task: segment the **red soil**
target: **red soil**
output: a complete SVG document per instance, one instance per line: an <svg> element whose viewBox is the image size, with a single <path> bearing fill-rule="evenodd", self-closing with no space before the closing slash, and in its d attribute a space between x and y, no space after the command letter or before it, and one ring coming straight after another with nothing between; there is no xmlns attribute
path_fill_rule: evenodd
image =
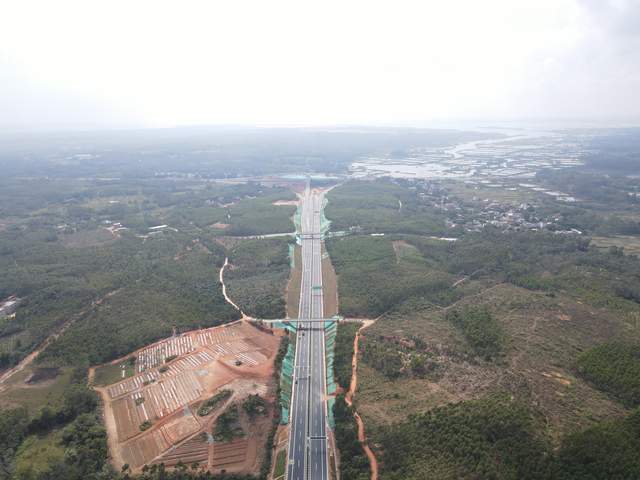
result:
<svg viewBox="0 0 640 480"><path fill-rule="evenodd" d="M359 345L359 341L360 331L369 326L374 321L364 321L363 325L356 334L354 340L354 352L352 362L352 376L349 390L344 398L349 407L353 405L353 398L355 394L357 386L357 368ZM365 433L364 424L358 413L354 409L354 417L356 420L358 427L358 439L362 444L365 452L369 460L371 471L371 480L378 480L378 467L377 460L372 450L368 445Z"/></svg>

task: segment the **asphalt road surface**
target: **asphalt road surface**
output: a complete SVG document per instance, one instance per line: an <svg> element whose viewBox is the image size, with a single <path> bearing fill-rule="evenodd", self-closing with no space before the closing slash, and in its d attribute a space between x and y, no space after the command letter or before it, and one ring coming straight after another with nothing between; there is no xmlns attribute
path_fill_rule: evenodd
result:
<svg viewBox="0 0 640 480"><path fill-rule="evenodd" d="M322 196L312 193L307 186L303 197L301 221L301 236L303 269L299 308L299 326L297 337L290 424L287 480L326 480L329 476L326 432L327 426L324 342L324 325L320 323L304 322L304 319L323 319L323 306L321 256L320 213L322 202Z"/></svg>

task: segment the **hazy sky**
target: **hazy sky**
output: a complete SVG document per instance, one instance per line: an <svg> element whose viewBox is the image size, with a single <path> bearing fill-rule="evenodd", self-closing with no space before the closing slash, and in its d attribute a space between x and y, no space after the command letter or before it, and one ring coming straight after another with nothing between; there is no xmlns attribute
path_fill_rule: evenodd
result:
<svg viewBox="0 0 640 480"><path fill-rule="evenodd" d="M237 0L177 1L7 0L0 3L0 127L145 125L150 126L245 123L252 124L419 124L433 119L515 117L640 117L640 0L457 0L321 1Z"/></svg>

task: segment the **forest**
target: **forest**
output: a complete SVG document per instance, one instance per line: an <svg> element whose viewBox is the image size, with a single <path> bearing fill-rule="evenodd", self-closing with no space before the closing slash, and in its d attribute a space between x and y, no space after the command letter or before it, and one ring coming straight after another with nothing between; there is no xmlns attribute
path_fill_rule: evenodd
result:
<svg viewBox="0 0 640 480"><path fill-rule="evenodd" d="M340 454L340 474L343 479L365 480L369 478L369 462L362 445L358 440L357 425L353 415L353 408L347 404L343 393L337 395L333 408L334 419L336 424L335 436ZM336 380L342 391L347 391L351 384L353 349L356 332L363 325L360 323L339 323L335 344L334 371Z"/></svg>
<svg viewBox="0 0 640 480"><path fill-rule="evenodd" d="M357 480L365 480L369 478L369 463L357 435L357 425L353 415L353 409L347 405L343 394L338 394L333 409L334 416L336 424L335 433L336 442L340 453L340 472L341 478Z"/></svg>
<svg viewBox="0 0 640 480"><path fill-rule="evenodd" d="M284 297L290 269L289 244L292 238L278 238L243 240L230 249L229 256L230 267L225 270L225 281L229 297L248 315L264 319L284 318L286 313Z"/></svg>
<svg viewBox="0 0 640 480"><path fill-rule="evenodd" d="M476 354L486 359L484 360L490 360L500 355L504 347L504 334L501 327L488 309L480 307L469 307L462 310L451 310L447 312L446 319L457 327L461 329L465 337Z"/></svg>
<svg viewBox="0 0 640 480"><path fill-rule="evenodd" d="M478 478L487 479L575 480L582 479L596 480L637 478L640 473L640 461L637 455L640 442L638 409L624 419L606 422L564 438L558 451L554 452L544 438L539 435L538 417L524 405L501 394L494 394L483 398L444 406L410 418L404 423L383 428L381 435L385 479L432 479L449 478L472 479ZM405 455L398 455L397 451L404 451Z"/></svg>
<svg viewBox="0 0 640 480"><path fill-rule="evenodd" d="M420 201L416 192L398 184L399 181L381 179L374 182L351 181L340 185L330 191L327 196L326 216L332 221L332 231L355 231L365 233L395 233L433 235L440 235L446 232L445 217Z"/></svg>
<svg viewBox="0 0 640 480"><path fill-rule="evenodd" d="M173 332L214 325L239 318L238 314L223 298L217 274L229 252L215 238L234 233L251 235L293 230L291 218L295 207L273 205L273 201L293 198L290 190L269 187L253 182L236 185L225 185L191 179L181 182L160 178L150 178L135 182L130 180L66 179L56 177L41 181L35 190L28 179L4 177L0 191L0 267L4 273L0 279L0 300L16 294L21 300L14 319L0 318L0 366L12 366L54 332L65 330L40 358L42 362L72 365L84 359L97 363L110 360ZM266 255L273 255L271 266L277 270L272 278L263 278L263 286L273 280L275 286L284 288L280 278L287 274L286 244L278 248L266 241L251 247L256 254L264 244ZM283 307L280 292L268 290L248 310L262 314L280 315ZM244 249L239 246L234 252L240 258ZM257 273L266 276L268 264ZM211 226L217 221L226 228Z"/></svg>
<svg viewBox="0 0 640 480"><path fill-rule="evenodd" d="M581 354L577 360L577 367L580 374L603 390L609 392L620 399L626 404L632 407L640 406L640 348L639 344L616 342L611 342L598 345Z"/></svg>
<svg viewBox="0 0 640 480"><path fill-rule="evenodd" d="M356 333L363 324L356 322L351 323L339 323L337 332L334 350L334 364L335 378L339 386L344 390L348 390L351 384L352 368L352 362L354 350L354 340Z"/></svg>
<svg viewBox="0 0 640 480"><path fill-rule="evenodd" d="M439 304L447 304L456 296L456 292L449 291L449 287L452 282L450 273L434 270L420 256L410 255L398 260L391 240L387 237L372 237L359 235L354 236L334 238L327 240L327 248L338 276L338 281L341 313L348 316L374 318L411 296L421 296Z"/></svg>
<svg viewBox="0 0 640 480"><path fill-rule="evenodd" d="M347 315L375 317L412 297L421 297L436 305L447 306L460 298L462 291L452 287L456 280L463 278L511 283L531 290L548 292L561 291L584 297L594 307L608 307L627 313L636 310L640 296L640 279L637 274L640 268L640 262L636 256L623 255L616 249L605 251L591 246L589 238L538 232L521 232L505 233L487 227L481 232L466 235L455 242L445 242L417 236L396 236L374 237L358 235L329 239L327 246L337 273L342 313Z"/></svg>

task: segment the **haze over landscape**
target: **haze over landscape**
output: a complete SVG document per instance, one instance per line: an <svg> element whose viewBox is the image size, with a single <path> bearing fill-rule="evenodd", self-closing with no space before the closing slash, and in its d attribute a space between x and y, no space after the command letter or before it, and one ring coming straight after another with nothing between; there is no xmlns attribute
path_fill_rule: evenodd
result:
<svg viewBox="0 0 640 480"><path fill-rule="evenodd" d="M257 2L28 0L0 5L0 480L640 480L640 94L640 2L632 0Z"/></svg>
<svg viewBox="0 0 640 480"><path fill-rule="evenodd" d="M185 2L119 1L103 3L66 0L51 2L29 0L4 3L0 17L0 124L6 128L87 128L129 126L160 127L202 124L321 125L334 124L422 125L453 119L573 119L621 122L637 121L640 102L635 94L640 86L637 52L640 47L640 4L632 0L554 0L421 2L409 0L400 2L370 1L301 3L293 1Z"/></svg>

